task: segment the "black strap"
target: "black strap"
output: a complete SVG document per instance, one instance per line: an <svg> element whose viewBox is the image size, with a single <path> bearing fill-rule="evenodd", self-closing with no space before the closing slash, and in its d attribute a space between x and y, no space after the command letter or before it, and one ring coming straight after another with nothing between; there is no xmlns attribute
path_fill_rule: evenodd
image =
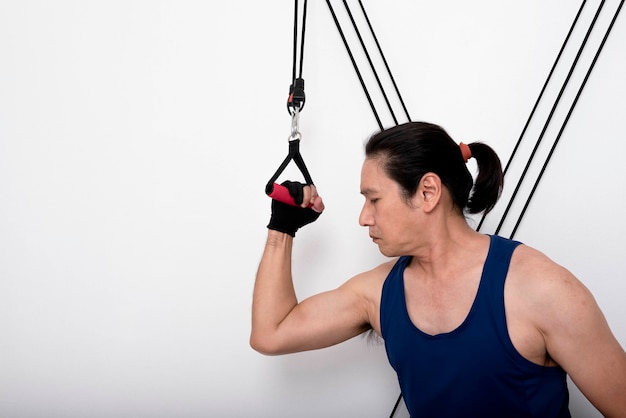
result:
<svg viewBox="0 0 626 418"><path fill-rule="evenodd" d="M540 102L547 87L556 68L558 63L576 25L585 5L586 0L583 0L575 18L570 28L552 67L547 77L536 101L523 128L519 138L505 167L504 173L505 175L518 149L520 144Z"/></svg>
<svg viewBox="0 0 626 418"><path fill-rule="evenodd" d="M397 125L398 123L397 119L389 101L388 97L384 89L375 67L358 28L355 21L351 11L346 1L347 0L343 0L344 6L349 17L355 32L358 38L369 64L380 90L387 105L388 109L391 114L395 124Z"/></svg>
<svg viewBox="0 0 626 418"><path fill-rule="evenodd" d="M299 63L299 72L298 69L298 30L299 2L295 0L294 13L293 36L293 55L292 80L289 91L289 97L287 101L287 108L292 117L292 130L289 142L289 150L287 155L277 170L267 183L266 188L266 194L271 194L274 187L274 183L290 162L293 160L302 173L307 184L313 184L312 179L299 150L300 138L300 134L297 126L299 117L299 113L302 109L305 101L304 88L304 81L302 77L304 50L304 42L306 25L307 5L307 0L304 0L302 16L302 26L300 40Z"/></svg>
<svg viewBox="0 0 626 418"><path fill-rule="evenodd" d="M580 87L571 106L545 161L536 180L512 231L510 237L513 238L529 205L532 198L555 150L558 143L574 109L588 80L593 69L605 44L623 5L624 0L621 1L604 36Z"/></svg>
<svg viewBox="0 0 626 418"><path fill-rule="evenodd" d="M380 55L393 85L394 89L403 109L407 119L409 122L411 119L401 94L392 73L388 63L383 52L377 37L361 0L359 0L359 4L372 36L375 42ZM395 114L394 119L395 121Z"/></svg>
<svg viewBox="0 0 626 418"><path fill-rule="evenodd" d="M583 0L575 18L560 49L549 73L530 113L519 137L508 160L504 170L504 174L505 176L511 164L515 158L519 147L526 133L526 131L535 114L535 112L539 104L557 66L564 51L577 24L587 0ZM487 216L484 213L476 229L479 232Z"/></svg>
<svg viewBox="0 0 626 418"><path fill-rule="evenodd" d="M350 59L361 86L380 129L383 130L383 125L361 73L338 19L330 0L326 2L333 19ZM389 111L396 125L399 124L384 88L381 82L368 50L346 0L342 1L352 24L354 30L359 40L362 49L367 59L375 79L387 105ZM381 57L399 100L404 110L407 119L411 120L397 85L381 47L372 25L361 0L359 0L359 5L369 29L376 44Z"/></svg>
<svg viewBox="0 0 626 418"><path fill-rule="evenodd" d="M400 394L398 397L392 410L389 418L393 418L396 412L401 400L402 400L402 393L400 393Z"/></svg>
<svg viewBox="0 0 626 418"><path fill-rule="evenodd" d="M307 184L314 184L304 161L299 151L299 139L289 141L289 150L288 154L279 167L273 176L271 177L266 186L266 193L269 194L272 192L274 183L290 162L293 160L302 173L304 177Z"/></svg>
<svg viewBox="0 0 626 418"><path fill-rule="evenodd" d="M293 45L293 56L292 77L291 84L289 88L289 94L287 102L287 109L290 114L294 113L296 109L301 111L305 103L304 82L302 76L304 57L304 45L307 11L307 0L304 0L302 22L302 26L300 40L299 71L297 70L298 54L298 17L299 11L298 0L295 0L294 14Z"/></svg>
<svg viewBox="0 0 626 418"><path fill-rule="evenodd" d="M352 63L353 67L362 87L372 111L380 129L382 130L383 126L364 81L362 76L345 36L332 6L330 0L326 0L328 6L336 26Z"/></svg>
<svg viewBox="0 0 626 418"><path fill-rule="evenodd" d="M537 140L521 175L519 179L497 227L495 231L496 236L498 234L506 219L523 181L528 171L546 131L551 121L557 107L576 67L592 31L595 26L598 17L604 5L605 0L602 0L586 33L584 40L578 50L574 61L571 66L566 78L550 111L549 115Z"/></svg>

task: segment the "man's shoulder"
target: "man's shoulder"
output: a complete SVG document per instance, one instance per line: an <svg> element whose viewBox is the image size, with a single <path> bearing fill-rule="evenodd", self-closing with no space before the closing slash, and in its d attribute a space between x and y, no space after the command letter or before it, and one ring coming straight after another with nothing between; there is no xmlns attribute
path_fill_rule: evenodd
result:
<svg viewBox="0 0 626 418"><path fill-rule="evenodd" d="M571 273L565 268L554 261L544 253L530 246L522 244L517 247L514 252L511 260L510 271L511 274L524 276L529 280L537 279L543 281L564 276L571 276Z"/></svg>
<svg viewBox="0 0 626 418"><path fill-rule="evenodd" d="M394 258L371 269L358 274L350 279L347 283L353 285L371 287L378 288L376 287L381 287L389 273L392 270L398 259Z"/></svg>
<svg viewBox="0 0 626 418"><path fill-rule="evenodd" d="M387 276L397 261L397 259L392 259L377 266L369 270L356 275L347 281L343 286L356 293L371 304L377 307L381 299L383 285Z"/></svg>
<svg viewBox="0 0 626 418"><path fill-rule="evenodd" d="M519 245L513 254L507 280L507 284L514 288L516 294L524 295L531 298L536 302L542 301L552 303L556 302L555 298L569 294L573 291L586 293L584 285L568 270L537 249L524 245Z"/></svg>

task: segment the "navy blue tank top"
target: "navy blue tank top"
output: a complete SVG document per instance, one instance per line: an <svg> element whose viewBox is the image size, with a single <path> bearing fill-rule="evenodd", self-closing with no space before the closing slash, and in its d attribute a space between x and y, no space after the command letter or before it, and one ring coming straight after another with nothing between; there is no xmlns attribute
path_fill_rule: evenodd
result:
<svg viewBox="0 0 626 418"><path fill-rule="evenodd" d="M504 302L504 285L513 251L520 243L491 235L489 250L475 299L467 317L459 327L448 333L429 335L419 330L411 321L406 305L403 274L412 257L401 257L390 272L383 286L380 310L382 334L390 363L397 373L404 400L411 416L417 418L478 417L483 418L552 417L571 417L568 407L569 398L565 373L562 368L540 366L522 357L514 347L508 335Z"/></svg>

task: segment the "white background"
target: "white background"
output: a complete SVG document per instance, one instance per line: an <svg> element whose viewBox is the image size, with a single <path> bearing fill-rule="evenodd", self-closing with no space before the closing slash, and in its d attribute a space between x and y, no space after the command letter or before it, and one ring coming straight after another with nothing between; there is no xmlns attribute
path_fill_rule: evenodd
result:
<svg viewBox="0 0 626 418"><path fill-rule="evenodd" d="M265 357L249 349L250 309L254 276L264 243L270 208L263 186L286 155L290 120L284 105L291 76L293 7L292 1L72 1L0 0L0 417L388 417L399 390L382 345L359 338L329 349L280 357ZM413 120L439 123L459 142L485 141L494 147L506 163L578 9L578 1L421 1L365 1L365 5ZM540 249L575 273L593 292L620 343L626 344L624 234L625 175L626 17L620 15L515 238ZM304 70L307 101L301 117L302 153L328 207L323 216L296 237L294 272L300 298L333 287L384 260L357 222L361 201L358 188L363 142L378 128L324 1L309 3ZM589 2L549 90L508 177L503 201L481 230L491 234L569 68L599 1ZM521 204L560 125L618 2L608 2L545 137L520 196ZM571 406L573 416L599 416L573 386ZM394 125L370 83L384 126ZM351 30L340 1L333 3L347 33ZM365 78L371 83L371 71L362 65ZM347 34L358 57L354 35ZM359 5L349 2L356 16ZM520 212L514 204L512 219Z"/></svg>

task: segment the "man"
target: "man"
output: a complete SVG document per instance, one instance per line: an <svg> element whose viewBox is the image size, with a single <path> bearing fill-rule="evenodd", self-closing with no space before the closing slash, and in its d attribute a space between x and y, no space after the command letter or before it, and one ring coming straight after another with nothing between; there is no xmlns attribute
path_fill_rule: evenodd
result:
<svg viewBox="0 0 626 418"><path fill-rule="evenodd" d="M608 417L626 417L626 353L612 334L592 295L572 274L536 250L516 242L475 232L467 223L463 213L487 212L495 205L502 187L502 170L496 153L484 143L456 144L440 126L413 121L375 134L368 142L361 177L361 190L365 201L359 220L384 255L397 258L350 279L337 289L297 301L291 277L291 257L293 238L298 228L317 219L324 206L314 185L288 184L301 206L297 207L273 201L267 241L256 279L253 301L251 346L264 354L282 354L332 346L371 329L383 337L390 362L396 371L406 404L411 415L429 417L569 417L566 373L601 413ZM465 164L472 156L477 162L479 171L475 184Z"/></svg>

